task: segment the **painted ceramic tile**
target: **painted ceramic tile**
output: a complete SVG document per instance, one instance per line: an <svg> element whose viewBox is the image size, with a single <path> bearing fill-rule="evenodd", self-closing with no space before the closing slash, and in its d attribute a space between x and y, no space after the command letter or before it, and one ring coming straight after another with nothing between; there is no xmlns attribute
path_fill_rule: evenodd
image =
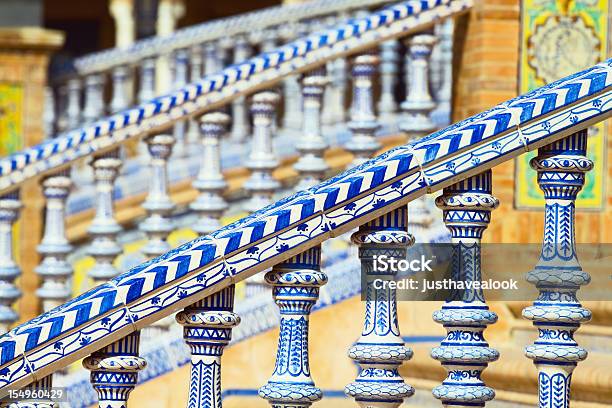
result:
<svg viewBox="0 0 612 408"><path fill-rule="evenodd" d="M609 0L522 0L521 47L519 94L527 92L565 76L584 69L606 58L608 50L609 29ZM603 122L589 128L589 135L587 156L594 162L594 169L587 174L586 183L577 200L577 207L593 209L602 208L605 197L606 153L607 128ZM544 209L543 194L537 185L535 171L530 168L529 162L537 153L532 152L517 159L515 189L516 207Z"/></svg>

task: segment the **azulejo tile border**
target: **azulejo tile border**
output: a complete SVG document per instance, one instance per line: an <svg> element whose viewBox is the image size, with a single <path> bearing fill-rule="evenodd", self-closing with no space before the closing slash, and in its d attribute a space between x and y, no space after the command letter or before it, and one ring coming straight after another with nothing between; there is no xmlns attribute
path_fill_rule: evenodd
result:
<svg viewBox="0 0 612 408"><path fill-rule="evenodd" d="M72 131L0 160L0 191L14 188L26 179L54 170L71 162L135 137L141 136L155 130L167 129L175 122L219 102L228 102L244 93L268 83L272 85L281 80L281 76L300 70L304 70L369 46L375 46L384 39L401 36L445 18L463 12L471 7L472 0L410 0L381 10L363 18L351 20L347 23L292 42L269 52L261 54L242 63L233 65L216 74L206 76L200 81L187 85L179 90L118 113L77 130Z"/></svg>

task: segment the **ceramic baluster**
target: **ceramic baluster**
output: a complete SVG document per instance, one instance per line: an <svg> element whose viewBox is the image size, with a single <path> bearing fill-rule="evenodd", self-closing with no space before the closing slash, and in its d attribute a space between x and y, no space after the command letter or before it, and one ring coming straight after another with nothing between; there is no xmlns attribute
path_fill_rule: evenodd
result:
<svg viewBox="0 0 612 408"><path fill-rule="evenodd" d="M233 312L234 294L234 285L223 289L219 292L205 298L186 308L176 315L176 321L183 326L183 337L191 351L191 372L189 386L188 408L222 408L221 381L221 357L224 349L230 341L233 328L241 322L239 316Z"/></svg>
<svg viewBox="0 0 612 408"><path fill-rule="evenodd" d="M122 162L119 156L119 150L116 150L94 157L91 163L93 170L96 187L96 214L87 232L94 238L87 252L95 259L95 264L88 272L88 276L92 278L96 285L103 283L118 275L119 271L113 266L113 261L122 252L122 248L117 241L117 235L123 230L114 217L113 195L114 183L118 175Z"/></svg>
<svg viewBox="0 0 612 408"><path fill-rule="evenodd" d="M585 182L585 173L593 168L593 162L586 157L587 145L587 130L585 129L538 149L538 156L531 160L531 167L538 172L538 183L545 196L544 235L540 258L534 269L528 273L527 280L538 288L540 294L533 305L523 310L523 316L534 323L538 330L538 338L533 344L526 347L526 356L533 360L538 372L539 408L568 408L570 404L570 389L572 373L578 363L587 358L587 351L576 343L574 332L584 323L591 319L591 312L582 306L577 298L577 290L590 282L590 275L582 269L577 256L575 242L575 201Z"/></svg>
<svg viewBox="0 0 612 408"><path fill-rule="evenodd" d="M395 290L388 287L376 289L373 283L375 279L391 280L397 271L388 270L384 272L374 269L373 256L385 256L400 259L405 259L408 248L415 240L407 231L407 208L403 206L360 226L358 231L353 234L351 238L354 244L358 245L363 279L366 283L365 318L361 337L349 350L349 357L359 365L360 371L356 380L345 388L345 393L354 399L361 408L398 408L405 399L414 393L414 388L405 383L399 373L400 365L412 357L412 351L406 347L399 331Z"/></svg>
<svg viewBox="0 0 612 408"><path fill-rule="evenodd" d="M488 364L498 359L499 353L488 344L484 337L484 329L497 321L497 315L488 308L481 288L462 291L451 291L449 297L440 310L434 312L433 319L447 330L447 335L439 347L434 348L431 353L432 357L441 362L448 373L447 378L438 386L433 389L433 395L441 400L443 407L482 407L496 395L492 388L487 387L481 378L481 374ZM443 194L436 199L436 205L443 210L443 219L451 234L451 241L453 246L451 280L463 282L478 282L482 280L481 263L481 238L490 221L491 211L499 205L499 201L491 194L492 182L491 170L468 178L444 189Z"/></svg>
<svg viewBox="0 0 612 408"><path fill-rule="evenodd" d="M327 283L327 275L320 271L321 247L318 245L275 266L265 275L265 279L268 284L273 286L273 297L280 310L281 317L276 362L274 371L267 384L259 389L259 395L268 401L273 408L290 408L307 407L322 398L322 392L313 382L310 371L308 343L309 334L309 315L318 298L319 288Z"/></svg>
<svg viewBox="0 0 612 408"><path fill-rule="evenodd" d="M68 241L65 232L66 202L72 186L69 170L64 170L53 175L47 177L42 181L43 193L46 200L46 212L43 239L36 249L42 257L41 263L35 268L35 272L40 276L42 283L36 293L42 302L44 311L48 311L57 306L61 305L71 297L71 292L70 284L73 271L72 265L67 261L67 256L71 253L73 248Z"/></svg>
<svg viewBox="0 0 612 408"><path fill-rule="evenodd" d="M0 334L6 333L13 323L17 321L19 317L17 313L13 308L13 304L21 296L21 292L15 284L15 280L21 275L21 270L14 260L13 249L13 239L15 223L19 216L19 212L22 207L18 191L15 191L4 195L0 197Z"/></svg>

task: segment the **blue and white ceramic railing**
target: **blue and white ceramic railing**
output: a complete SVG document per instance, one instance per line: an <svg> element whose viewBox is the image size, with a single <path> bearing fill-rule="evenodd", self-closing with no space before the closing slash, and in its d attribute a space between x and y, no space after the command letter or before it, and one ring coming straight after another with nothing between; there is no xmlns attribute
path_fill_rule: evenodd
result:
<svg viewBox="0 0 612 408"><path fill-rule="evenodd" d="M311 377L308 362L308 315L328 277L320 271L321 243L358 227L352 239L358 246L365 276L375 275L368 254L403 254L416 238L409 233L407 204L428 193L445 189L438 202L445 212L444 220L462 251L475 251L497 201L491 195L491 168L534 149L541 149L533 163L546 196L545 233L541 259L529 278L541 292L539 299L523 313L539 327L539 339L526 350L539 370L540 407L568 406L571 372L587 353L573 340L573 334L591 315L577 300L576 291L589 280L574 255L574 201L592 164L585 156L588 126L612 116L612 59L423 137L410 141L327 180L271 204L242 219L158 256L15 328L0 338L0 397L10 389L50 387L53 373L80 359L92 373L91 380L105 406L123 406L136 382L136 372L146 364L138 354L139 332L176 312L193 355L189 406L220 405L220 356L239 320L232 310L234 284L273 267L266 277L281 311L281 329L275 372L259 393L275 407L309 406L322 395ZM372 49L381 44L430 27L440 19L464 12L471 4L467 1L428 0L404 2L253 58L181 89L0 161L1 208L5 258L12 259L6 239L20 203L15 191L24 179L45 175L45 192L51 205L47 218L50 245L42 245L43 265L60 268L44 268L47 286L55 292L48 303L58 302L64 292L66 240L62 238L62 214L70 180L64 168L75 160L112 151L127 139L145 136L154 161L149 213L152 242L163 241L167 204L166 160L175 138L164 133L178 121L215 111L246 93L257 92L253 106L260 118L259 138L267 142L272 126L271 109L278 96L264 89L280 84L284 76L316 70L335 59L350 57L359 73L351 116L356 130L370 129L372 93L367 87L373 59ZM367 293L363 333L349 354L362 368L357 378L345 391L363 407L398 407L414 390L399 376L398 367L413 354L400 337L393 289ZM478 292L445 306L435 315L450 334L432 354L449 368L449 376L434 393L447 406L483 406L494 392L483 384L479 373L498 356L482 337L482 326L496 321ZM8 262L6 287L14 290L15 263ZM213 157L220 129L206 129ZM215 112L201 117L203 123L225 125ZM464 267L479 271L480 259L475 257ZM256 157L272 158L265 142ZM417 53L421 64L428 59L429 51ZM412 44L421 47L424 42L414 35ZM559 253L557 242L572 250ZM201 191L219 194L208 184ZM421 115L425 107L408 112ZM267 177L267 165L260 170ZM301 385L296 392L296 377Z"/></svg>
<svg viewBox="0 0 612 408"><path fill-rule="evenodd" d="M201 78L202 66L217 65L225 66L229 61L240 63L249 57L249 50L254 47L263 52L273 49L276 43L284 43L343 20L360 8L376 7L393 1L389 0L317 0L307 3L272 7L208 22L180 29L168 36L147 38L138 41L126 48L115 48L86 55L75 59L73 72L56 72L53 87L48 89L49 103L45 105L45 124L50 138L57 131L71 130L104 114L116 112L127 107L137 100L144 101L155 96L155 69L154 61L161 58L171 58L171 64L176 64L178 59L189 65L189 74L183 75L174 68L172 87L176 89L184 85L189 77L192 82ZM287 104L286 119L289 125L299 126L300 118L299 97L296 101L296 78L292 77L285 95ZM237 118L246 117L247 111L244 107L244 102L240 97L234 105ZM245 133L245 121L234 118L236 132ZM111 82L111 92L106 105L103 89L107 79ZM177 137L177 148L182 149L181 139ZM82 100L83 110L75 110ZM208 55L208 46L216 51Z"/></svg>

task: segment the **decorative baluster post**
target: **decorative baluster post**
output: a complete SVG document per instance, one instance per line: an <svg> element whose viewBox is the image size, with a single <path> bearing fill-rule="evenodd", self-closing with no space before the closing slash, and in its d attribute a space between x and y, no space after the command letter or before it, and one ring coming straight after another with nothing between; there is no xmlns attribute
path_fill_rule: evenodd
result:
<svg viewBox="0 0 612 408"><path fill-rule="evenodd" d="M114 217L113 198L114 183L117 177L122 163L119 157L119 149L94 157L91 163L93 170L97 193L96 202L96 214L88 231L93 236L93 240L87 252L95 259L95 265L89 270L88 274L93 280L96 285L103 283L119 274L118 270L113 265L114 259L123 251L117 240L117 236L122 229Z"/></svg>
<svg viewBox="0 0 612 408"><path fill-rule="evenodd" d="M177 49L174 55L174 68L173 89L176 90L186 85L187 81L189 57L189 53L187 49ZM175 144L173 150L174 157L180 158L188 156L188 150L186 144L186 124L185 120L179 120L174 124L173 133L175 140Z"/></svg>
<svg viewBox="0 0 612 408"><path fill-rule="evenodd" d="M54 102L56 106L55 110L57 116L54 127L54 132L58 133L63 132L67 130L68 116L67 118L68 100L68 84L67 82L58 86L56 90L56 99Z"/></svg>
<svg viewBox="0 0 612 408"><path fill-rule="evenodd" d="M435 91L435 97L437 102L437 106L431 114L432 120L439 125L445 125L451 122L451 103L452 93L453 71L453 43L454 23L453 19L448 19L438 25L440 42L439 46L440 58L440 84Z"/></svg>
<svg viewBox="0 0 612 408"><path fill-rule="evenodd" d="M162 255L171 249L167 239L168 235L173 231L174 226L170 217L175 205L168 193L168 185L167 162L171 154L175 140L173 136L165 134L149 135L145 140L151 157L150 165L151 169L149 192L143 206L147 213L147 217L140 225L140 229L147 234L147 242L141 250L146 258L151 258Z"/></svg>
<svg viewBox="0 0 612 408"><path fill-rule="evenodd" d="M246 100L245 96L240 96L232 102L232 119L231 140L237 143L242 144L250 132ZM251 48L249 43L244 36L238 36L236 40L233 63L239 63L244 62L251 54Z"/></svg>
<svg viewBox="0 0 612 408"><path fill-rule="evenodd" d="M197 178L192 184L200 193L196 200L190 204L190 209L199 214L198 220L192 229L200 235L206 235L213 232L221 226L220 219L223 213L228 207L228 205L221 194L227 186L221 171L220 139L226 131L230 119L228 115L222 112L214 112L203 115L200 119L200 123L202 135L203 155L199 172Z"/></svg>
<svg viewBox="0 0 612 408"><path fill-rule="evenodd" d="M587 133L585 129L539 149L538 156L531 160L531 166L538 172L538 184L544 193L545 203L544 236L540 258L534 269L528 273L527 280L538 288L540 294L532 306L523 309L523 317L534 322L538 330L538 339L526 349L526 356L533 360L538 371L539 397L539 408L570 407L571 375L578 362L587 358L587 351L578 345L574 338L574 333L582 323L590 320L591 312L579 303L576 294L580 287L590 282L589 274L583 271L576 254L575 241L575 200L585 181L585 173L593 168L593 163L586 157Z"/></svg>
<svg viewBox="0 0 612 408"><path fill-rule="evenodd" d="M284 112L282 124L284 129L291 130L299 130L302 125L302 101L300 91L299 79L297 75L289 75L283 80Z"/></svg>
<svg viewBox="0 0 612 408"><path fill-rule="evenodd" d="M44 133L46 138L51 138L54 136L56 121L56 110L54 94L53 89L49 86L45 86L44 91L44 106L43 115Z"/></svg>
<svg viewBox="0 0 612 408"><path fill-rule="evenodd" d="M398 70L398 65L399 58L398 51L399 45L396 40L389 40L381 44L381 63L380 67L381 93L378 105L378 112L382 123L393 124L397 110L397 104L395 100L395 88Z"/></svg>
<svg viewBox="0 0 612 408"><path fill-rule="evenodd" d="M138 96L138 101L141 103L147 102L155 97L155 76L156 62L155 58L145 58L142 62L140 66L140 80Z"/></svg>
<svg viewBox="0 0 612 408"><path fill-rule="evenodd" d="M413 244L414 239L407 231L407 208L403 206L361 226L351 237L353 243L359 246L359 256L361 260L361 269L367 283L364 327L360 338L349 350L349 357L357 362L361 369L357 379L345 388L345 393L354 398L361 408L398 408L405 399L414 393L414 389L404 382L398 371L400 365L412 357L412 350L405 346L399 330L397 314L396 291L386 286L381 289L376 289L373 283L375 279L391 280L396 271L379 271L374 268L373 256L385 256L397 259L406 259L407 247Z"/></svg>
<svg viewBox="0 0 612 408"><path fill-rule="evenodd" d="M217 47L220 47L219 43L209 42L204 45L204 71L205 75L210 75L218 72L223 68L217 51Z"/></svg>
<svg viewBox="0 0 612 408"><path fill-rule="evenodd" d="M46 199L46 210L44 232L42 240L36 249L42 256L42 262L35 268L35 272L41 277L42 285L35 293L41 298L44 312L62 304L70 298L71 292L69 285L69 281L73 272L73 268L66 258L73 248L67 240L65 232L65 206L72 184L69 170L65 170L44 179L42 183L43 193Z"/></svg>
<svg viewBox="0 0 612 408"><path fill-rule="evenodd" d="M296 147L300 154L299 158L294 167L300 174L301 178L296 188L298 190L306 189L320 182L329 168L323 157L323 153L329 147L322 135L320 122L321 106L321 102L324 92L325 87L329 81L326 75L325 68L321 67L305 74L302 79L302 91L304 103L304 111L303 134L296 144Z"/></svg>
<svg viewBox="0 0 612 408"><path fill-rule="evenodd" d="M67 129L70 130L76 129L80 125L81 121L81 83L79 79L69 79L67 87L67 105L66 109Z"/></svg>
<svg viewBox="0 0 612 408"><path fill-rule="evenodd" d="M100 74L91 74L85 78L85 99L83 111L83 119L85 123L90 123L100 119L104 113L103 88L103 76Z"/></svg>
<svg viewBox="0 0 612 408"><path fill-rule="evenodd" d="M484 329L497 321L497 315L487 307L482 290L480 288L461 291L451 291L450 297L438 311L434 312L433 319L447 330L447 335L439 347L434 348L431 353L432 357L441 362L449 374L441 385L433 389L433 395L441 401L444 407L482 407L495 396L495 392L482 381L481 374L488 364L498 359L499 353L494 349L490 348L484 337ZM491 194L492 182L491 169L445 188L442 195L436 199L436 205L443 210L444 221L451 234L451 240L453 247L451 280L464 282L478 282L482 281L480 250L482 236L490 221L490 212L499 205L499 201Z"/></svg>
<svg viewBox="0 0 612 408"><path fill-rule="evenodd" d="M222 408L221 385L221 357L224 349L230 341L232 329L240 323L240 317L233 312L234 294L234 286L232 285L186 308L176 315L176 321L183 326L183 337L191 351L191 374L189 388L188 408Z"/></svg>
<svg viewBox="0 0 612 408"><path fill-rule="evenodd" d="M200 45L191 47L190 52L190 82L194 82L200 80L202 76L202 61L203 47ZM200 133L198 121L194 118L191 118L188 123L187 139L187 143L191 145L196 145L200 138Z"/></svg>
<svg viewBox="0 0 612 408"><path fill-rule="evenodd" d="M346 146L347 150L354 154L354 159L350 166L356 166L368 160L381 146L375 137L375 133L379 127L374 110L373 101L373 80L379 60L378 56L371 54L363 54L356 57L353 62L352 74L353 76L353 97L351 111L351 121L347 124L352 133L352 137Z"/></svg>
<svg viewBox="0 0 612 408"><path fill-rule="evenodd" d="M112 97L110 105L111 112L116 113L129 107L130 101L128 95L128 68L123 66L118 66L113 69L112 74Z"/></svg>
<svg viewBox="0 0 612 408"><path fill-rule="evenodd" d="M280 187L280 183L272 177L272 171L278 166L279 162L274 151L272 137L272 123L279 98L277 93L269 91L266 91L255 94L252 98L252 103L251 110L253 117L253 137L251 149L252 149L247 162L247 166L252 172L250 178L246 181L244 188L250 192L251 196L250 200L245 204L245 210L252 212L256 211L272 203L272 198L275 191Z"/></svg>
<svg viewBox="0 0 612 408"><path fill-rule="evenodd" d="M91 371L90 376L90 381L98 396L98 403L100 408L126 408L129 395L136 385L138 378L138 372L146 367L146 361L138 355L139 353L140 332L136 331L95 352L90 356L84 359L82 364L86 369Z"/></svg>
<svg viewBox="0 0 612 408"><path fill-rule="evenodd" d="M22 207L17 190L0 197L0 334L4 334L10 329L11 325L17 321L19 317L12 307L15 301L21 296L21 292L15 284L15 280L20 276L21 272L13 257L13 227L15 222L19 216L19 212Z"/></svg>
<svg viewBox="0 0 612 408"><path fill-rule="evenodd" d="M268 401L273 408L287 408L310 407L312 403L322 399L322 391L314 384L310 373L308 344L309 322L310 313L319 296L319 288L327 283L327 275L320 271L321 245L318 245L283 262L274 266L265 276L266 282L273 286L273 297L280 310L281 315L278 346L275 369L268 383L259 389L259 395Z"/></svg>
<svg viewBox="0 0 612 408"><path fill-rule="evenodd" d="M436 41L436 37L429 34L423 34L412 37L409 42L409 70L407 96L406 100L401 104L401 108L406 113L406 117L399 125L400 129L408 135L408 140L423 136L435 130L435 126L429 116L430 112L435 108L435 103L431 96L429 89L429 59L431 55L432 48Z"/></svg>

